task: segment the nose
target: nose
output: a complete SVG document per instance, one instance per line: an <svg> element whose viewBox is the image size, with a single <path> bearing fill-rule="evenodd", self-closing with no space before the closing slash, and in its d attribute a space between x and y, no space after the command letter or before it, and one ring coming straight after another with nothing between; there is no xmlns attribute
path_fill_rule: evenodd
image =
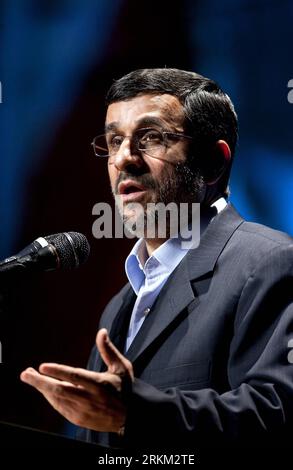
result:
<svg viewBox="0 0 293 470"><path fill-rule="evenodd" d="M113 162L116 168L120 171L124 171L128 170L132 168L139 170L145 165L145 163L140 152L136 149L131 140L131 138L127 137L123 141L118 151L114 157Z"/></svg>

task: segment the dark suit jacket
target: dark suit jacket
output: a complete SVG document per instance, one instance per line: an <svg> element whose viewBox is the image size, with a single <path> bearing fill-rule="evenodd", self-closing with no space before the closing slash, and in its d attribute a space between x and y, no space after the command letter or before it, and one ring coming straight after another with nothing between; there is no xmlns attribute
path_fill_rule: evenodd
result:
<svg viewBox="0 0 293 470"><path fill-rule="evenodd" d="M124 438L119 442L110 434L110 445L159 448L234 445L284 445L292 427L293 405L293 365L288 362L288 341L293 338L293 240L287 235L264 226L244 221L229 204L208 226L197 249L190 250L167 281L126 355L133 364L136 380L127 394L128 411ZM107 305L99 326L107 328L114 343L122 350L135 295L128 283ZM89 368L96 371L104 370L101 359L95 347L89 362ZM107 444L104 434L85 430L82 438Z"/></svg>

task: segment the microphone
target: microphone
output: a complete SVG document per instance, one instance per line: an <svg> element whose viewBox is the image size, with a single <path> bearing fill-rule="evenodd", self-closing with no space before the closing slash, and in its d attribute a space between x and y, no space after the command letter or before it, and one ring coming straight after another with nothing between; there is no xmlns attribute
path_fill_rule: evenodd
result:
<svg viewBox="0 0 293 470"><path fill-rule="evenodd" d="M46 271L61 269L67 269L76 268L87 260L90 251L90 247L87 239L83 234L76 232L64 232L43 237L39 237L17 254L5 259L0 262L0 276L6 277L6 275L17 275L22 273Z"/></svg>

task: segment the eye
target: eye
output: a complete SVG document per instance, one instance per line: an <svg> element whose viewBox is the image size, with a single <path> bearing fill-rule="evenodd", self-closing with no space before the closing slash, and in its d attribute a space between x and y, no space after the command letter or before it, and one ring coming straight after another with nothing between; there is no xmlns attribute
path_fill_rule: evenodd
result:
<svg viewBox="0 0 293 470"><path fill-rule="evenodd" d="M107 136L107 144L109 149L119 149L124 140L123 136L115 135L111 135Z"/></svg>
<svg viewBox="0 0 293 470"><path fill-rule="evenodd" d="M153 130L148 130L148 131L143 134L143 135L139 140L140 146L142 146L144 148L148 148L152 146L161 145L163 140L162 135L159 131Z"/></svg>

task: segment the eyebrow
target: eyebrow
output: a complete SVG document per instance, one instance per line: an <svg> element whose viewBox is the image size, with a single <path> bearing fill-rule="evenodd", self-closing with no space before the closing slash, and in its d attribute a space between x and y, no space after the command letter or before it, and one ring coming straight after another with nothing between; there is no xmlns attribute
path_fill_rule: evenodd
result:
<svg viewBox="0 0 293 470"><path fill-rule="evenodd" d="M114 121L115 122L108 123L110 124L105 125L105 133L115 130L119 128L119 123Z"/></svg>
<svg viewBox="0 0 293 470"><path fill-rule="evenodd" d="M160 118L158 118L150 116L145 116L147 117L143 117L136 122L136 128L138 128L144 126L151 126L156 125L154 126L164 127L163 122ZM119 122L115 121L114 121L106 125L105 126L105 133L118 130L120 126L119 127Z"/></svg>

